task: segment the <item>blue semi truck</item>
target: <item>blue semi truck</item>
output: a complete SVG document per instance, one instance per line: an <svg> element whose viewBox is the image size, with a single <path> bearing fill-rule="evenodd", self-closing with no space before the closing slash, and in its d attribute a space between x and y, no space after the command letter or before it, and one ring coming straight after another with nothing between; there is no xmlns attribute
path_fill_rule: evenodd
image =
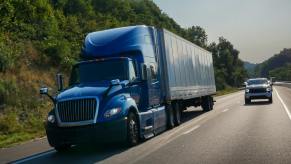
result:
<svg viewBox="0 0 291 164"><path fill-rule="evenodd" d="M45 127L49 144L58 151L63 151L68 149L73 145L89 143L126 142L132 146L138 144L139 140L147 139L180 124L182 111L191 106L201 106L206 112L213 109L213 96L216 92L212 57L211 53L196 45L166 30L148 26L140 25L112 29L90 33L86 36L82 50L82 60L73 66L68 86L63 87L63 78L61 74L57 74L58 93L54 96L48 95L48 87L42 87L39 93L50 97L54 104L54 108L49 113Z"/></svg>

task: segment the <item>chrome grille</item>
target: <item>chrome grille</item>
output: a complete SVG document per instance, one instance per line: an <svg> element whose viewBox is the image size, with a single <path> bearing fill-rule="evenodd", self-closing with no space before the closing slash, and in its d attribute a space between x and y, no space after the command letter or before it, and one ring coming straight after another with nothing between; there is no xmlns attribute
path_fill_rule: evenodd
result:
<svg viewBox="0 0 291 164"><path fill-rule="evenodd" d="M255 89L250 89L250 93L262 93L266 92L266 88L253 88Z"/></svg>
<svg viewBox="0 0 291 164"><path fill-rule="evenodd" d="M96 99L94 98L87 98L85 99L77 99L58 102L57 107L59 118L61 122L76 122L92 120L94 119L96 113L97 103Z"/></svg>

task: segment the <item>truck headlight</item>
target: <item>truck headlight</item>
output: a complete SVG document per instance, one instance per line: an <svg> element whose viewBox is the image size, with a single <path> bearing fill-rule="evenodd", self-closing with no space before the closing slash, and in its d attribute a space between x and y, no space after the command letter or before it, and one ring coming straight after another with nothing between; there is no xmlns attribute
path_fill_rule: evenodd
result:
<svg viewBox="0 0 291 164"><path fill-rule="evenodd" d="M104 113L104 117L107 118L111 117L121 112L121 108L119 107L115 108L113 108L109 110L108 110Z"/></svg>
<svg viewBox="0 0 291 164"><path fill-rule="evenodd" d="M248 93L248 92L251 90L247 89L244 91Z"/></svg>
<svg viewBox="0 0 291 164"><path fill-rule="evenodd" d="M47 119L47 121L51 123L55 123L55 116L53 115L49 115Z"/></svg>
<svg viewBox="0 0 291 164"><path fill-rule="evenodd" d="M269 92L271 91L271 88L266 88L266 91Z"/></svg>

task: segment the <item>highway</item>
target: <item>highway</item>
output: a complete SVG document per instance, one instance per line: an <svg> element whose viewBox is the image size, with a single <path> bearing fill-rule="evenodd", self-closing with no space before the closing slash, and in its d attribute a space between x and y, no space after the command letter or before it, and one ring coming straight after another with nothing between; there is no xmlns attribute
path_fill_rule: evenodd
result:
<svg viewBox="0 0 291 164"><path fill-rule="evenodd" d="M200 108L193 108L189 109L183 113L183 124L171 130L165 132L132 148L127 148L122 145L110 145L90 147L75 147L68 152L62 153L58 153L49 146L45 138L30 142L14 147L0 150L0 163L6 163L8 162L17 163L119 163L212 163L230 164L237 163L291 163L291 88L279 86L274 86L273 99L273 105L266 102L255 102L249 105L244 105L244 92L242 91L223 96L217 97L214 110L209 112L202 112Z"/></svg>

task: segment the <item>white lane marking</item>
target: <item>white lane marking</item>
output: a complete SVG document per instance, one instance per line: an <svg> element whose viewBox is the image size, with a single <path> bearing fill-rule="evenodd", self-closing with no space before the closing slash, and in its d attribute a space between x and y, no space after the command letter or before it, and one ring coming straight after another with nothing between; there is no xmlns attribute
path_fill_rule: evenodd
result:
<svg viewBox="0 0 291 164"><path fill-rule="evenodd" d="M186 131L182 134L186 135L184 134L189 134L191 132L199 128L200 126L201 125L197 125L195 126L187 131Z"/></svg>
<svg viewBox="0 0 291 164"><path fill-rule="evenodd" d="M290 120L291 120L291 114L288 108L284 102L275 88L274 89L277 95L285 110Z"/></svg>
<svg viewBox="0 0 291 164"><path fill-rule="evenodd" d="M166 140L171 141L174 139L170 139L174 136L176 136L173 138L179 137L178 133L179 134L181 134L183 130L187 130L185 129L189 128L203 119L207 117L205 116L206 115L202 116L195 120L192 121L194 122L189 122L187 125L187 123L180 125L182 126L177 127L178 129L173 131L169 131L169 132L170 133L161 140Z"/></svg>
<svg viewBox="0 0 291 164"><path fill-rule="evenodd" d="M197 122L207 117L205 116L207 115L204 115L196 119L196 123Z"/></svg>
<svg viewBox="0 0 291 164"><path fill-rule="evenodd" d="M57 152L54 150L49 150L49 151L33 155L29 157L27 157L23 159L22 159L12 162L14 164L18 164L26 162L37 158L51 154Z"/></svg>
<svg viewBox="0 0 291 164"><path fill-rule="evenodd" d="M226 108L228 109L225 109L221 112L226 112L230 109Z"/></svg>

